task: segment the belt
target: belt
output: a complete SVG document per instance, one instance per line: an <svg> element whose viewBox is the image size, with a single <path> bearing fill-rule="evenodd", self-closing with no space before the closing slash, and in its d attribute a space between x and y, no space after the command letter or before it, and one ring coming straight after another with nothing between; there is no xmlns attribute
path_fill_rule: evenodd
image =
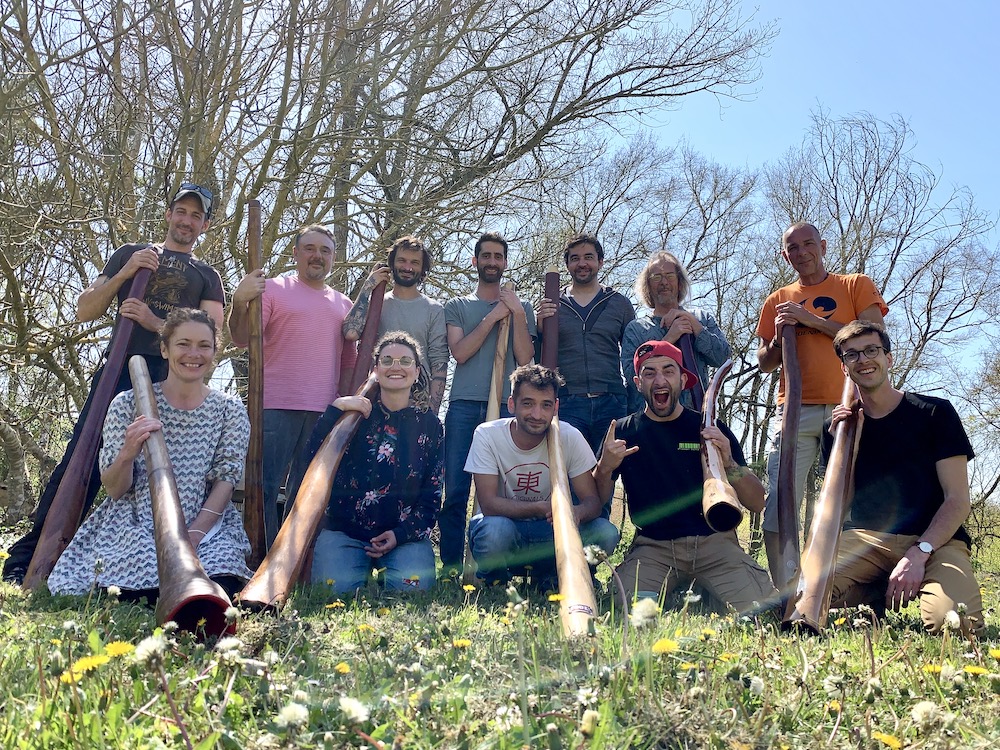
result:
<svg viewBox="0 0 1000 750"><path fill-rule="evenodd" d="M608 395L608 392L600 392L596 393L587 393L567 394L567 397L571 397L586 398L591 399L601 397Z"/></svg>

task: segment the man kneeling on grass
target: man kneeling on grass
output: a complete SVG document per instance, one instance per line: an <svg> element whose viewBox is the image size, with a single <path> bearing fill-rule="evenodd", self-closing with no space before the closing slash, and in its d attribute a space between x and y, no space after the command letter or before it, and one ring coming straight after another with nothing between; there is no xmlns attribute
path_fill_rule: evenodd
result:
<svg viewBox="0 0 1000 750"><path fill-rule="evenodd" d="M505 582L512 573L530 568L533 580L544 590L557 589L551 507L551 484L548 443L551 421L558 411L558 391L563 379L554 370L538 365L523 365L511 374L512 389L507 408L516 416L482 424L476 428L465 470L473 474L477 506L469 528L470 550L479 567L478 576L487 583ZM602 507L591 471L596 463L594 453L579 430L560 420L559 425L563 458L576 499L573 510L584 545L597 544L610 556L619 541L619 530L600 514Z"/></svg>
<svg viewBox="0 0 1000 750"><path fill-rule="evenodd" d="M693 385L696 376L683 367L681 351L665 340L641 344L634 354L635 384L645 401L644 409L625 418L619 425L612 421L594 474L601 498L610 498L616 477L623 479L629 511L636 528L635 541L618 570L627 594L642 598L661 598L680 586L696 582L710 593L714 604L744 612L765 609L777 603L777 594L766 571L741 548L735 532L715 533L707 523L702 512L703 475L701 464L701 439L710 440L719 448L729 480L741 504L751 511L760 512L764 505L764 490L758 478L747 468L737 439L724 423L702 430L699 413L681 406L680 391Z"/></svg>

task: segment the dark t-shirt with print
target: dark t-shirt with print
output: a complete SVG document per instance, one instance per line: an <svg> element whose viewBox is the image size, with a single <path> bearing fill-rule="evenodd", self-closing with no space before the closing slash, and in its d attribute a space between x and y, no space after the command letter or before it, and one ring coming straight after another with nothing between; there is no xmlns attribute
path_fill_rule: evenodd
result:
<svg viewBox="0 0 1000 750"><path fill-rule="evenodd" d="M703 474L701 463L701 415L697 412L685 409L677 419L665 422L652 420L642 412L633 413L617 423L616 437L625 441L628 447L639 445L637 452L625 458L615 475L621 476L626 492L629 512L633 522L644 536L658 540L668 540L691 536L707 536L715 533L707 523L702 510ZM724 423L718 421L718 427L730 441L733 458L739 465L746 465L738 440Z"/></svg>
<svg viewBox="0 0 1000 750"><path fill-rule="evenodd" d="M218 272L208 264L195 258L189 253L177 252L153 246L160 254L159 267L147 286L144 301L155 315L163 319L175 308L198 308L203 300L226 303L221 278ZM129 354L159 355L158 334L135 325L128 349ZM110 278L117 274L135 252L150 246L146 244L128 244L117 249L111 256L102 272L103 276ZM118 306L129 296L132 283L130 278L118 290Z"/></svg>

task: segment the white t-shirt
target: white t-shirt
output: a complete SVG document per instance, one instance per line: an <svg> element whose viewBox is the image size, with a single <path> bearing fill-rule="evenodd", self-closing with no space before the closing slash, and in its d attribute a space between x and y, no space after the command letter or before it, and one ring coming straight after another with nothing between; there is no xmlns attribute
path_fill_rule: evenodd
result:
<svg viewBox="0 0 1000 750"><path fill-rule="evenodd" d="M465 469L470 474L499 475L498 496L528 502L550 499L551 485L549 470L548 435L533 449L523 450L515 446L509 427L515 418L504 418L481 424L476 428ZM559 423L563 457L570 480L589 471L596 465L596 458L591 448L579 430L560 419ZM479 512L478 501L475 510Z"/></svg>

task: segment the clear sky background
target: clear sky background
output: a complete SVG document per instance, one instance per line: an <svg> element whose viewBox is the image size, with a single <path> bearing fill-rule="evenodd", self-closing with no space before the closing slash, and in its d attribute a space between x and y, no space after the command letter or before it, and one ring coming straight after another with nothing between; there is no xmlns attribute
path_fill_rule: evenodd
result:
<svg viewBox="0 0 1000 750"><path fill-rule="evenodd" d="M696 151L724 165L756 167L780 157L787 149L800 143L810 123L810 112L822 106L835 118L866 110L882 120L899 113L914 132L912 156L941 175L941 187L966 186L972 191L977 205L995 219L1000 213L1000 102L1000 2L993 0L953 0L944 3L927 0L840 0L828 3L786 0L743 0L743 13L762 21L776 20L779 33L768 56L761 61L762 75L748 101L720 100L707 94L686 97L680 110L663 114L656 130L667 144L686 139Z"/></svg>

